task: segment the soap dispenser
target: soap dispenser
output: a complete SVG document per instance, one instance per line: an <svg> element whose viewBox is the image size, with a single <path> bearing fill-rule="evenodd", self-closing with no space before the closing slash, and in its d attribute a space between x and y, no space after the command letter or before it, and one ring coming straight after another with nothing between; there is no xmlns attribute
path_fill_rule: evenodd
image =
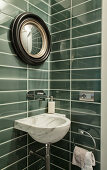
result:
<svg viewBox="0 0 107 170"><path fill-rule="evenodd" d="M53 101L53 95L52 97L51 95L50 100L48 103L48 113L51 114L55 113L55 101Z"/></svg>

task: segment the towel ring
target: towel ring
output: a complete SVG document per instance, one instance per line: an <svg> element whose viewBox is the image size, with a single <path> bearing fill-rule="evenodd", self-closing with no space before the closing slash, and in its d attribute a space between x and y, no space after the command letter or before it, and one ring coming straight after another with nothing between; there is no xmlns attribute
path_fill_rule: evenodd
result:
<svg viewBox="0 0 107 170"><path fill-rule="evenodd" d="M96 142L93 136L88 132L84 130L80 129L78 129L78 131L81 135L85 135L86 134L87 135L92 139L94 147L93 150L94 152L96 148ZM75 142L73 137L73 142L75 148Z"/></svg>

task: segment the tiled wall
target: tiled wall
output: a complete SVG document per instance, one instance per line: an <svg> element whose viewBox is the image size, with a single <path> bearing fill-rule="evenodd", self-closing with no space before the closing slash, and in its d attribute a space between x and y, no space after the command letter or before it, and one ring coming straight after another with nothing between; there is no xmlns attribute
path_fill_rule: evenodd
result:
<svg viewBox="0 0 107 170"><path fill-rule="evenodd" d="M0 0L0 169L16 170L20 170L28 168L29 170L42 168L45 163L36 157L32 156L28 156L30 149L35 151L39 149L42 153L44 146L32 140L27 134L17 130L14 130L13 125L14 127L14 120L37 114L42 113L47 110L47 102L32 101L28 103L26 99L26 94L28 90L39 89L44 89L47 94L49 93L49 81L48 83L49 75L48 71L49 67L49 63L47 60L43 65L33 67L29 65L24 64L16 55L13 50L11 45L11 41L9 37L10 27L12 21L18 14L23 12L28 11L32 12L40 16L46 23L49 27L50 8L48 0L37 0L39 1L31 0L28 1L24 0Z"/></svg>
<svg viewBox="0 0 107 170"><path fill-rule="evenodd" d="M53 167L58 169L73 170L79 170L81 169L71 164L73 148L73 138L78 146L85 148L92 151L93 145L92 140L88 137L84 135L80 135L78 132L79 127L81 129L88 130L89 133L95 137L97 147L94 153L96 160L96 165L95 170L100 170L100 111L101 95L100 97L101 87L100 83L101 77L100 71L101 65L101 0L55 0L57 1L51 0L51 18L52 48L50 66L51 70L50 74L51 78L50 85L51 93L55 97L56 101L56 112L60 113L65 114L71 119L72 123L70 131L64 139L57 143L53 145L51 150L52 154L52 161ZM80 101L79 98L79 94L81 91L90 92L94 92L94 102Z"/></svg>

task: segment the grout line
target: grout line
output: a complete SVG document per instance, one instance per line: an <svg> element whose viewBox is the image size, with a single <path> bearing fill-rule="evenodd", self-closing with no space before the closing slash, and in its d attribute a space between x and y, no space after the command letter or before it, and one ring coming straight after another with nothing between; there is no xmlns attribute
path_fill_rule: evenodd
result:
<svg viewBox="0 0 107 170"><path fill-rule="evenodd" d="M27 90L10 90L8 91L0 91L0 93L7 93L10 92L8 93L15 92L27 92Z"/></svg>
<svg viewBox="0 0 107 170"><path fill-rule="evenodd" d="M68 164L69 162L69 161L64 159L61 157L55 155L51 153L51 155L62 160L67 162ZM71 162L70 161L70 163L71 163Z"/></svg>
<svg viewBox="0 0 107 170"><path fill-rule="evenodd" d="M57 2L50 6L52 7L58 4L63 2L64 1L66 0L62 0L58 2Z"/></svg>
<svg viewBox="0 0 107 170"><path fill-rule="evenodd" d="M43 108L39 109L33 110L28 111L28 113L33 112L35 112L47 109L48 108Z"/></svg>
<svg viewBox="0 0 107 170"><path fill-rule="evenodd" d="M7 105L18 104L22 103L26 103L28 101L21 101L17 102L13 102L9 103L0 104L0 106Z"/></svg>
<svg viewBox="0 0 107 170"><path fill-rule="evenodd" d="M72 152L61 147L57 146L53 144L51 145L55 148L56 148L60 149L66 152L70 153ZM67 142L68 142L68 141L67 140Z"/></svg>
<svg viewBox="0 0 107 170"><path fill-rule="evenodd" d="M5 128L7 129L0 130L0 134L1 133L8 130L13 129L13 127L9 127L11 128Z"/></svg>
<svg viewBox="0 0 107 170"><path fill-rule="evenodd" d="M93 0L86 0L86 1L72 7L73 8L74 8L86 3L91 1Z"/></svg>
<svg viewBox="0 0 107 170"><path fill-rule="evenodd" d="M78 122L76 121L70 121L73 123L84 125L93 127L101 129L100 128L102 127L99 126L90 124Z"/></svg>
<svg viewBox="0 0 107 170"><path fill-rule="evenodd" d="M16 68L20 69L24 69L27 70L27 68L25 67L11 66L9 65L0 65L0 67L7 67L5 68L9 67L7 68L13 68L18 69Z"/></svg>
<svg viewBox="0 0 107 170"><path fill-rule="evenodd" d="M4 1L11 6L16 8L17 9L18 9L23 12L27 12L26 11L16 6L9 2L5 0Z"/></svg>
<svg viewBox="0 0 107 170"><path fill-rule="evenodd" d="M6 144L6 143L14 141L20 138L22 138L27 135L25 134L23 135L22 135L18 137L14 138L10 140L8 140L4 142L0 143L0 146Z"/></svg>
<svg viewBox="0 0 107 170"><path fill-rule="evenodd" d="M56 165L53 163L50 164L60 169L61 170L66 170L62 168L57 165Z"/></svg>
<svg viewBox="0 0 107 170"><path fill-rule="evenodd" d="M72 15L72 19L83 16L84 15L97 11L103 9L101 8L96 8L96 9L89 11L85 13L80 14L73 17Z"/></svg>
<svg viewBox="0 0 107 170"><path fill-rule="evenodd" d="M26 156L20 159L15 162L14 162L11 164L10 164L7 166L1 169L1 170L5 170L15 164L21 161L26 158L28 158Z"/></svg>
<svg viewBox="0 0 107 170"><path fill-rule="evenodd" d="M60 33L67 31L68 31L81 27L85 26L99 22L101 22L101 20L97 20L95 21L89 22L85 24L79 25L71 28L65 29L62 31L63 30L52 33L50 34L52 35L56 34L62 32ZM88 35L88 34L87 33L87 35Z"/></svg>
<svg viewBox="0 0 107 170"><path fill-rule="evenodd" d="M0 51L0 54L4 54L8 55L17 56L16 54L3 52Z"/></svg>
<svg viewBox="0 0 107 170"><path fill-rule="evenodd" d="M11 115L0 117L0 120L6 118L14 117L14 116L26 114L28 112L20 112L22 113L18 113L13 115L14 114Z"/></svg>
<svg viewBox="0 0 107 170"><path fill-rule="evenodd" d="M75 68L71 69L72 71L85 70L98 70L102 68L100 67L94 67L90 68L77 68L73 69Z"/></svg>
<svg viewBox="0 0 107 170"><path fill-rule="evenodd" d="M101 79L72 79L72 81L101 81Z"/></svg>
<svg viewBox="0 0 107 170"><path fill-rule="evenodd" d="M83 46L72 48L72 50L78 49L87 48L95 46L100 46L102 44L100 43L98 44L94 44L86 46Z"/></svg>
<svg viewBox="0 0 107 170"><path fill-rule="evenodd" d="M49 16L50 16L50 14L44 11L30 2L26 0L23 1L27 2L32 6L44 13ZM45 23L49 24L46 22L45 22ZM42 0L42 2L43 2L43 1Z"/></svg>
<svg viewBox="0 0 107 170"><path fill-rule="evenodd" d="M94 12L98 10L101 10L101 8L97 8L97 9L89 11L85 13L83 13L79 15L72 17L59 21L56 22L51 24L51 26L58 24L58 23L66 21L71 19L72 18L73 19L78 17L82 17L80 16L84 15Z"/></svg>

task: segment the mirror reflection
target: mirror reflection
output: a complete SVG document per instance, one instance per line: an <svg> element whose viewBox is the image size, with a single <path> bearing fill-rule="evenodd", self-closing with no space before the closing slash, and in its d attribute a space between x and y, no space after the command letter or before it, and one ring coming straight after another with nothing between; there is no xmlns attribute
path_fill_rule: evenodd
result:
<svg viewBox="0 0 107 170"><path fill-rule="evenodd" d="M28 55L32 55L30 56L38 54L41 50L42 48L42 36L40 31L36 25L32 24L25 24L27 25L23 25L23 28L22 26L20 34L21 38L21 42L26 52L30 54Z"/></svg>

